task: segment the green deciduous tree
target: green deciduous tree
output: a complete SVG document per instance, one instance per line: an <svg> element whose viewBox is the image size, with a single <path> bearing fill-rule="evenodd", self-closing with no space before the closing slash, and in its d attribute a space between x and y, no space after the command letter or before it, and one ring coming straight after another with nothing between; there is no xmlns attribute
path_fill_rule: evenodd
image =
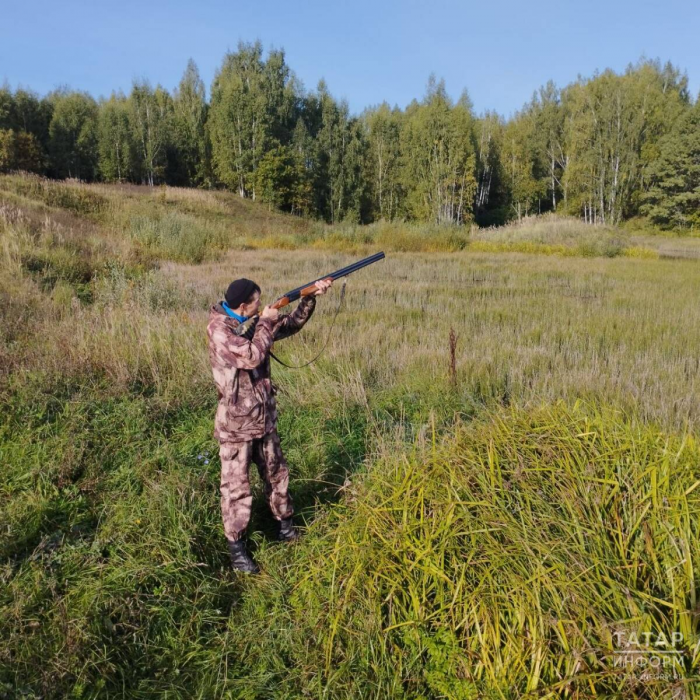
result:
<svg viewBox="0 0 700 700"><path fill-rule="evenodd" d="M376 109L365 111L364 120L366 124L368 145L368 168L373 208L373 212L377 218L390 220L400 215L404 206L405 194L401 180L401 143L402 115L399 109L391 110L386 101Z"/></svg>
<svg viewBox="0 0 700 700"><path fill-rule="evenodd" d="M97 118L98 112L97 103L89 94L82 92L70 92L66 90L58 90L50 96L53 107L52 119L49 127L51 168L51 173L60 178L70 177L90 181L95 179L97 172Z"/></svg>
<svg viewBox="0 0 700 700"><path fill-rule="evenodd" d="M99 154L99 170L103 179L112 182L121 182L133 178L136 156L136 145L133 140L133 134L130 121L130 109L128 101L122 93L113 95L100 105L98 124Z"/></svg>
<svg viewBox="0 0 700 700"><path fill-rule="evenodd" d="M211 183L211 152L206 125L208 107L206 101L205 88L194 61L190 60L173 98L172 144L175 152L176 164L174 178L178 184L200 186Z"/></svg>
<svg viewBox="0 0 700 700"><path fill-rule="evenodd" d="M700 227L700 99L681 120L676 129L664 137L659 146L659 154L655 161L650 164L647 175L651 185L645 195L642 210L653 222L664 227L695 228Z"/></svg>
<svg viewBox="0 0 700 700"><path fill-rule="evenodd" d="M316 102L319 120L319 127L316 135L317 155L315 178L315 187L317 198L317 209L327 221L336 222L346 219L357 222L365 220L368 201L364 168L366 152L366 141L361 124L357 118L350 118L348 103L344 100L337 103L328 90L325 81L320 81L317 90Z"/></svg>
<svg viewBox="0 0 700 700"><path fill-rule="evenodd" d="M549 202L548 208L555 212L562 197L566 203L567 192L563 186L563 179L568 163L567 145L565 141L564 127L567 114L566 103L561 101L561 94L551 80L537 92L531 104L534 120L533 147L534 156L537 163L536 167L540 178L546 177Z"/></svg>
<svg viewBox="0 0 700 700"><path fill-rule="evenodd" d="M37 173L41 173L45 167L45 160L41 146L34 135L25 131L15 131L11 129L0 129L0 172L18 170Z"/></svg>
<svg viewBox="0 0 700 700"><path fill-rule="evenodd" d="M548 181L547 174L544 165L544 144L537 131L537 115L531 103L513 118L507 125L504 132L502 150L503 166L512 212L518 218L534 213L540 213L542 200L546 198Z"/></svg>
<svg viewBox="0 0 700 700"><path fill-rule="evenodd" d="M656 63L647 61L628 68L623 76L608 70L588 81L579 81L566 90L570 114L567 125L568 151L570 158L564 179L570 196L569 208L581 213L587 221L616 224L624 217L634 214L638 205L638 194L644 183L644 173L656 153L652 144L670 128L687 105L683 82L670 83L670 76Z"/></svg>
<svg viewBox="0 0 700 700"><path fill-rule="evenodd" d="M283 51L272 51L264 62L261 43L251 44L239 43L237 52L227 54L213 84L209 124L214 168L219 180L243 196L256 197L256 170L261 159L267 151L288 143L296 121L297 99L291 73L286 65Z"/></svg>
<svg viewBox="0 0 700 700"><path fill-rule="evenodd" d="M163 180L167 162L166 155L171 136L173 107L170 95L160 85L153 89L147 81L134 82L129 100L129 115L133 139L136 145L138 172L142 182L151 186Z"/></svg>
<svg viewBox="0 0 700 700"><path fill-rule="evenodd" d="M402 142L404 181L407 192L407 205L410 214L414 219L439 223L463 223L472 220L474 199L477 190L476 171L476 153L473 138L474 121L468 96L464 93L456 105L452 104L445 90L444 81L437 81L431 75L426 96L422 103L413 102L407 110Z"/></svg>
<svg viewBox="0 0 700 700"><path fill-rule="evenodd" d="M272 204L278 208L296 214L309 214L313 201L313 190L311 181L306 170L302 159L291 147L279 145L265 153L261 159L256 172L256 190L261 200Z"/></svg>

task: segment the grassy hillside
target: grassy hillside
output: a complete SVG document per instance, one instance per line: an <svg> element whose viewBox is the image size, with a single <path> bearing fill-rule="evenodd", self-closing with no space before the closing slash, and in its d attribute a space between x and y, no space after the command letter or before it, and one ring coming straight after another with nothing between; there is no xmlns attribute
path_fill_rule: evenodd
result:
<svg viewBox="0 0 700 700"><path fill-rule="evenodd" d="M358 698L696 697L699 659L697 603L700 392L700 276L693 239L638 239L618 231L591 230L553 219L470 233L386 225L331 228L284 216L227 194L67 184L9 175L0 179L0 523L0 697ZM386 260L352 277L329 347L317 364L295 371L276 366L283 444L292 472L291 490L306 537L292 548L275 545L259 487L250 531L263 575L250 579L229 570L219 512L217 446L211 437L216 397L207 362L204 330L209 306L238 275L259 281L266 300L378 247L392 252ZM675 665L644 677L645 667L620 665L619 633L682 634ZM325 341L339 296L338 284L303 333L275 349L295 364L313 356ZM451 328L458 334L453 372L448 346ZM666 259L662 242L687 254Z"/></svg>

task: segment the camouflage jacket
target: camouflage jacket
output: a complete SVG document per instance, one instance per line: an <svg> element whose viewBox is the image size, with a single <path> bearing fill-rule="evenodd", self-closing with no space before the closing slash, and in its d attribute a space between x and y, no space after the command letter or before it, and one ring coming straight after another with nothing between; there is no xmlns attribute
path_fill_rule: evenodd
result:
<svg viewBox="0 0 700 700"><path fill-rule="evenodd" d="M316 301L315 296L305 296L292 313L281 315L276 323L261 317L258 321L253 339L248 340L231 332L239 325L238 320L227 315L220 303L211 307L207 329L209 353L214 380L218 391L219 402L215 418L214 438L223 442L241 442L264 436L275 428L277 419L275 394L278 390L271 380L269 352L274 341L281 340L298 332L309 319L315 309Z"/></svg>

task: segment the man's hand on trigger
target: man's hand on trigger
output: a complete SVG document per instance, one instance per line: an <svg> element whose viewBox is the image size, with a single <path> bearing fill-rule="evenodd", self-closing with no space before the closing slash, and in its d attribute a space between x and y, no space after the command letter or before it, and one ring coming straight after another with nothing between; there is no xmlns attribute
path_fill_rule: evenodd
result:
<svg viewBox="0 0 700 700"><path fill-rule="evenodd" d="M277 321L279 317L279 310L268 305L269 306L265 306L261 314L262 318L269 318L273 323Z"/></svg>
<svg viewBox="0 0 700 700"><path fill-rule="evenodd" d="M317 290L313 294L313 296L317 296L325 294L331 287L333 283L333 279L328 279L326 280L320 280L315 283Z"/></svg>

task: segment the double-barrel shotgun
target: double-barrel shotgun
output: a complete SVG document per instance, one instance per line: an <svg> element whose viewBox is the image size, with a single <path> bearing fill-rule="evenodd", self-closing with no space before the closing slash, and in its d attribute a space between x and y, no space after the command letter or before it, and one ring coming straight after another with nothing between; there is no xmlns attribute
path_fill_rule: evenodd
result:
<svg viewBox="0 0 700 700"><path fill-rule="evenodd" d="M386 258L384 252L378 252L378 253L358 261L290 291L278 298L275 302L270 305L273 308L280 309L297 300L301 297L313 294L316 290L316 282L323 280L336 280L347 276L365 267ZM259 316L255 315L235 328L234 333L247 338L252 339Z"/></svg>

